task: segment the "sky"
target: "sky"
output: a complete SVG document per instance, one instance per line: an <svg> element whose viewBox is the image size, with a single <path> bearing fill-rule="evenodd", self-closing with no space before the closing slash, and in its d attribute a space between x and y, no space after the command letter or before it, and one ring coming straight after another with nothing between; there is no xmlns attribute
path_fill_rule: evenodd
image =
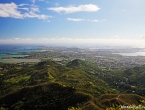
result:
<svg viewBox="0 0 145 110"><path fill-rule="evenodd" d="M145 47L145 0L0 0L0 44L42 44L65 45L71 45L75 46L80 45L84 45L88 46L92 45L121 46Z"/></svg>

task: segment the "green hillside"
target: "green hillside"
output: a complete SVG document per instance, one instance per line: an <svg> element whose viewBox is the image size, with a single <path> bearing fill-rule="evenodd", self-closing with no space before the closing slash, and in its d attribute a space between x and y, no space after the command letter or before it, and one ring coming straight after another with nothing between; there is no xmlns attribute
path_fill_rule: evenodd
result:
<svg viewBox="0 0 145 110"><path fill-rule="evenodd" d="M57 64L59 63L49 60L48 60L34 64L29 63L27 64L5 64L1 63L0 66L2 68L0 72L0 88L1 86L0 93L0 106L2 109L19 110L33 110L31 109L43 110L47 109L52 110L66 110L69 108L77 108L85 110L103 110L107 107L114 105L130 105L134 104L138 105L142 103L145 95L144 93L145 87L144 83L145 73L145 66L136 67L125 70L113 71L108 71L104 72L96 65L90 62L83 61L78 59L69 62L65 65Z"/></svg>
<svg viewBox="0 0 145 110"><path fill-rule="evenodd" d="M121 93L125 93L138 94L144 96L145 96L145 65L142 65L142 66L130 68L122 71L116 71L108 73L105 73L107 74L103 77L101 78L103 79L111 86L114 88L118 89Z"/></svg>

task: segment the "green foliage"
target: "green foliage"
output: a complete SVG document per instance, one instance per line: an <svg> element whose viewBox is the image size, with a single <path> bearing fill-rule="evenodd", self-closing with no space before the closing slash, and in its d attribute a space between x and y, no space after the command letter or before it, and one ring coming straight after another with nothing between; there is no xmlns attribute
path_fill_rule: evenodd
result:
<svg viewBox="0 0 145 110"><path fill-rule="evenodd" d="M92 98L91 96L81 92L77 92L74 88L70 87L65 87L58 83L52 83L48 84L43 84L35 86L27 87L14 91L8 94L7 95L0 98L0 106L2 106L5 108L16 109L14 110L23 109L47 109L45 108L50 109L65 110L70 106L74 106L78 104L79 103L84 103L88 101L88 100L92 100Z"/></svg>
<svg viewBox="0 0 145 110"><path fill-rule="evenodd" d="M144 96L145 96L145 79L144 81L145 77L145 65L137 67L127 69L123 71L122 70L120 71L116 71L106 72L102 78L104 80L112 87L119 90L121 93L125 93L138 94Z"/></svg>
<svg viewBox="0 0 145 110"><path fill-rule="evenodd" d="M30 75L28 76L29 75L25 75L23 76L22 74L21 76L13 77L9 79L5 80L5 82L13 84L22 82L23 81L24 82L29 80L30 79Z"/></svg>
<svg viewBox="0 0 145 110"><path fill-rule="evenodd" d="M0 107L0 110L8 110L6 108Z"/></svg>
<svg viewBox="0 0 145 110"><path fill-rule="evenodd" d="M108 107L113 104L114 106L108 109L115 109L113 108L119 109L120 104L126 104L128 103L137 105L141 103L144 104L144 97L139 96L134 94L145 95L145 66L136 67L124 70L106 71L102 71L98 66L93 63L80 60L76 59L64 65L58 63L50 60L43 61L36 64L27 64L23 65L15 64L0 64L3 69L0 74L0 105L2 109L8 108L17 110L22 109L50 109L54 109L58 108L61 110L67 110L68 108L71 110L102 110ZM119 93L121 95L117 101L118 92ZM130 93L127 95L121 93L123 93ZM79 103L82 106L78 106Z"/></svg>

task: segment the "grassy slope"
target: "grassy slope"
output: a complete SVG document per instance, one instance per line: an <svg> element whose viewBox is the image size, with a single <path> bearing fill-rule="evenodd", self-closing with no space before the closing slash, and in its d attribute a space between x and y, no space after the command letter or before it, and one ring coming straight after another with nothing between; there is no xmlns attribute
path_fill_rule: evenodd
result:
<svg viewBox="0 0 145 110"><path fill-rule="evenodd" d="M55 62L51 61L47 61L41 62L35 65L30 65L22 67L18 67L14 69L9 69L9 71L3 72L3 76L1 82L3 84L2 89L3 87L3 93L1 89L0 106L2 107L14 109L22 109L22 108L26 109L26 106L29 106L29 109L36 109L43 108L56 109L54 108L59 106L60 110L66 109L70 106L76 106L79 104L83 109L88 110L92 109L96 110L100 110L112 104L119 104L117 103L126 104L139 104L140 102L144 97L139 96L134 94L123 94L117 95L118 91L114 89L111 88L104 80L100 79L102 72L96 65L76 59L76 60L70 62L65 66L60 65ZM144 73L144 68L137 68L133 71L140 71L141 75ZM16 79L18 79L16 81L12 82L12 81ZM13 65L13 68L17 66ZM6 94L4 96L4 93L8 93ZM116 99L118 96L118 100ZM24 76L24 78L21 77ZM6 85L6 87L3 86ZM133 73L128 73L131 74Z"/></svg>
<svg viewBox="0 0 145 110"><path fill-rule="evenodd" d="M116 71L108 73L106 73L106 75L101 79L103 79L111 86L119 90L120 91L122 92L120 93L126 93L131 94L135 93L140 95L145 96L145 79L144 81L145 77L145 65L142 65L142 66L130 68L123 71Z"/></svg>

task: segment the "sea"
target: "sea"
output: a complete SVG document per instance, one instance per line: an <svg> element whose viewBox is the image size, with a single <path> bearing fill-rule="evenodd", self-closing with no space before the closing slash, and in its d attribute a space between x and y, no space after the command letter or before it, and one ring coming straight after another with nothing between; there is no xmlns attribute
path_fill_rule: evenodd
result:
<svg viewBox="0 0 145 110"><path fill-rule="evenodd" d="M34 50L39 46L37 45L21 45L7 44L0 44L0 53L9 53L16 54L20 52L30 52L34 51L32 52L39 51L41 50Z"/></svg>
<svg viewBox="0 0 145 110"><path fill-rule="evenodd" d="M0 44L0 62L7 62L8 63L14 61L14 59L4 59L2 58L11 57L9 58L17 57L21 58L29 55L26 54L20 54L18 53L27 52L25 53L32 52L36 52L45 51L43 50L39 50L37 49L38 45L22 45L8 44ZM15 59L16 62L19 63L17 62L22 62L23 61L24 62L27 61L28 63L27 59L24 61L24 59L22 60L23 59L16 59L18 60ZM37 59L29 59L29 61L36 62L40 60Z"/></svg>
<svg viewBox="0 0 145 110"><path fill-rule="evenodd" d="M112 53L114 54L118 54L124 56L145 56L145 52L129 52L127 53Z"/></svg>

